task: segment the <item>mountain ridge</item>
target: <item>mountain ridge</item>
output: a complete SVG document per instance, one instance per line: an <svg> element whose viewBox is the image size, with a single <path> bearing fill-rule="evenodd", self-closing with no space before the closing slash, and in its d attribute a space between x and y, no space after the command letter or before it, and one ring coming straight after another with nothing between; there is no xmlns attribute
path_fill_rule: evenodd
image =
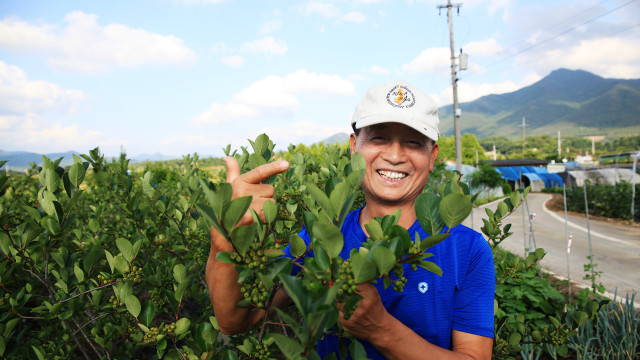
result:
<svg viewBox="0 0 640 360"><path fill-rule="evenodd" d="M461 131L473 133L479 138L498 135L509 137L522 136L522 118L526 121L526 132L531 135L544 135L555 136L558 130L568 136L605 135L611 137L640 132L640 122L637 114L640 114L640 79L607 79L583 70L556 69L536 83L510 93L487 95L470 102L461 103ZM452 105L440 108L441 134L449 136L453 134Z"/></svg>

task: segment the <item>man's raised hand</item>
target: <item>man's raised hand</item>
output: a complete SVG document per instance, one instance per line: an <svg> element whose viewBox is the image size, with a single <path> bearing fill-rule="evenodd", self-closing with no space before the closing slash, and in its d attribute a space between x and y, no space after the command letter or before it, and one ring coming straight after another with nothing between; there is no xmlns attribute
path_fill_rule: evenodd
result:
<svg viewBox="0 0 640 360"><path fill-rule="evenodd" d="M265 221L263 210L264 203L267 201L274 201L273 197L275 192L273 186L261 183L272 176L281 173L289 169L289 162L282 160L262 165L248 172L241 175L239 166L235 158L231 157L223 158L227 168L227 177L226 181L232 186L232 199L247 196L252 196L252 201L250 206L259 216L262 221ZM248 225L253 222L251 214L248 210L236 226Z"/></svg>

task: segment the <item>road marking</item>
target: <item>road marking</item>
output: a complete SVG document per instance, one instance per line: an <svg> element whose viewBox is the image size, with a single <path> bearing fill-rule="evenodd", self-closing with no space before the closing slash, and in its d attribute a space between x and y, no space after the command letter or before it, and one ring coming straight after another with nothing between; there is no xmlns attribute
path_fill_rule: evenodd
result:
<svg viewBox="0 0 640 360"><path fill-rule="evenodd" d="M591 235L597 236L603 239L623 244L630 246L638 247L639 245L605 235L594 231L590 231ZM543 210L552 217L559 221L564 223L566 220L548 209L546 205L548 201L552 199L551 195L543 204ZM588 233L587 229L579 225L573 223L567 220L567 224L572 227L580 230L586 233Z"/></svg>

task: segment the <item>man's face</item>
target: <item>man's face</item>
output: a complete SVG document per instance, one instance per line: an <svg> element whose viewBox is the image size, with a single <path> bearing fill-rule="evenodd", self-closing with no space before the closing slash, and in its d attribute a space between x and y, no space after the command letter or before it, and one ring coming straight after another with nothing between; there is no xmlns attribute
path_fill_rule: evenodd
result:
<svg viewBox="0 0 640 360"><path fill-rule="evenodd" d="M387 205L401 205L414 202L418 195L423 191L438 154L438 145L433 143L424 135L407 126L397 123L384 123L362 128L358 136L351 135L350 144L352 153L357 152L363 154L366 164L366 171L362 186L367 198L367 203L375 202Z"/></svg>

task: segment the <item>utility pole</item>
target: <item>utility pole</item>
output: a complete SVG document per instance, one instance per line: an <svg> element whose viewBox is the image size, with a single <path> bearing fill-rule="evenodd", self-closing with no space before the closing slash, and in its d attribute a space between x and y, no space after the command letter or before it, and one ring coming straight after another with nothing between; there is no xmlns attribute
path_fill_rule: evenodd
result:
<svg viewBox="0 0 640 360"><path fill-rule="evenodd" d="M562 161L561 148L561 133L559 129L558 132L558 157L559 161Z"/></svg>
<svg viewBox="0 0 640 360"><path fill-rule="evenodd" d="M525 130L526 124L525 117L523 117L522 124L522 131L523 129L522 136L522 158L525 159Z"/></svg>
<svg viewBox="0 0 640 360"><path fill-rule="evenodd" d="M451 65L451 71L453 94L453 114L455 138L456 164L456 169L460 172L462 171L461 154L462 153L461 146L460 114L458 101L457 88L457 75L455 59L453 31L452 18L452 8L456 8L459 13L459 9L462 5L461 3L453 4L452 5L451 0L447 0L447 5L438 5L437 8L440 9L447 8L450 37Z"/></svg>

